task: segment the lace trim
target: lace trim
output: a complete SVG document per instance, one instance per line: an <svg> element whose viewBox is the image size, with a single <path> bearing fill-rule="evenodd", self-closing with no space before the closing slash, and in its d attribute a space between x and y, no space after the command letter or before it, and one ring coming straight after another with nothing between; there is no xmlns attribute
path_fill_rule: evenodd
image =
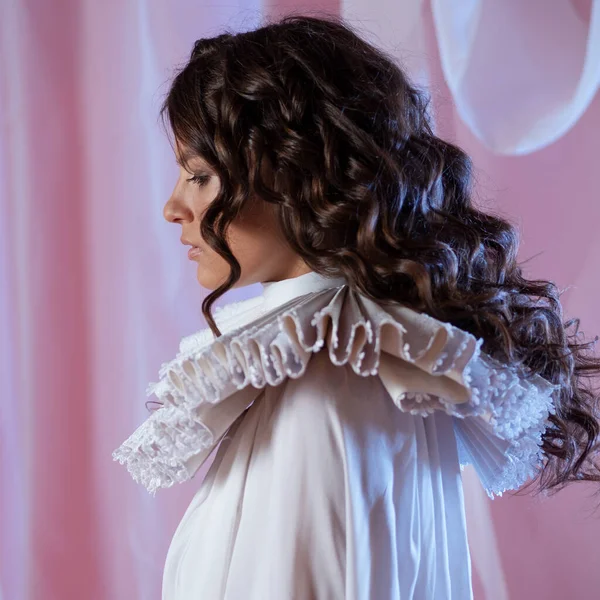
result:
<svg viewBox="0 0 600 600"><path fill-rule="evenodd" d="M277 386L287 377L298 378L303 375L311 355L326 346L330 360L335 365L349 364L356 373L363 376L379 375L399 409L422 417L440 409L454 417L461 463L473 462L489 495L520 485L534 470L540 459L539 443L548 415L554 412L551 394L558 388L537 375L528 382L513 368L502 365L480 351L483 341L460 329L398 304L385 307L343 285L298 297L228 332L208 345L192 343L181 344L179 355L159 369L160 380L148 387L147 394L157 396L165 405L150 416L113 454L113 458L126 466L133 478L151 492L190 479L200 464L189 465L192 458L215 444L216 406L224 407L250 385L258 391L268 385ZM231 412L230 425L246 404Z"/></svg>
<svg viewBox="0 0 600 600"><path fill-rule="evenodd" d="M222 333L231 330L238 322L241 323L251 319L260 313L263 300L261 296L257 296L249 299L239 301L231 302L222 306L218 306L213 309L213 317ZM190 354L195 352L209 343L213 341L215 337L210 328L207 327L197 332L182 338L179 347L179 352Z"/></svg>

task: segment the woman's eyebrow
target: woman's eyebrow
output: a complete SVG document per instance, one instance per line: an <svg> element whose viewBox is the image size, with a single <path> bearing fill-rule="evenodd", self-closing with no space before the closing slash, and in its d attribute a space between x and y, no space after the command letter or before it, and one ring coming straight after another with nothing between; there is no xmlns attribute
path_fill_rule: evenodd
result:
<svg viewBox="0 0 600 600"><path fill-rule="evenodd" d="M194 158L198 158L193 152L189 150L185 150L184 152L178 155L176 152L176 162L181 166L183 166L182 162L189 161Z"/></svg>

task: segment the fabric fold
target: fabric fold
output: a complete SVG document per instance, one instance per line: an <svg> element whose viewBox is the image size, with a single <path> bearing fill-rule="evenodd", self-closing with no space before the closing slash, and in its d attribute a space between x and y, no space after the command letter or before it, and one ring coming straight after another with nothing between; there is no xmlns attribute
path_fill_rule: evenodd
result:
<svg viewBox="0 0 600 600"><path fill-rule="evenodd" d="M398 410L424 417L439 409L453 416L461 464L473 464L489 496L521 486L535 471L542 458L539 444L550 414L555 412L552 395L557 386L536 375L527 379L515 369L498 363L481 351L482 340L465 331L397 303L377 303L346 284L301 295L234 328L209 343L201 334L187 337L175 359L161 366L159 382L149 385L147 395L155 395L163 403L113 454L113 458L126 466L133 478L151 492L191 478L236 418L257 398L262 388L303 376L312 353L325 350L333 367L348 365L360 376L379 376Z"/></svg>

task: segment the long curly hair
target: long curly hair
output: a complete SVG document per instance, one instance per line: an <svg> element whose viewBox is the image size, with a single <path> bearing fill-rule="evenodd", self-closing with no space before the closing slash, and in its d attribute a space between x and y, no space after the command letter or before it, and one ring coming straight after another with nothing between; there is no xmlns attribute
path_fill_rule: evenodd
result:
<svg viewBox="0 0 600 600"><path fill-rule="evenodd" d="M572 480L600 481L600 470L593 460L598 447L598 397L582 380L600 374L600 359L584 352L598 340L578 343L579 318L563 323L560 293L553 281L525 279L517 262L518 232L507 220L479 211L472 203L472 164L462 149L434 135L428 111L430 97L412 83L391 56L367 43L342 18L291 15L248 32L226 33L196 41L187 64L175 75L159 115L167 119L176 140L203 158L219 175L222 188L205 212L200 228L202 239L231 265L228 280L203 299L202 311L215 337L222 335L211 315L211 305L240 279L241 268L226 240L227 228L251 196L275 205L280 225L292 249L318 274L345 277L351 286L378 302L398 302L483 338L482 351L503 362L521 367L525 376L538 374L560 387L556 409L542 438L543 464L537 475L538 491L557 491Z"/></svg>

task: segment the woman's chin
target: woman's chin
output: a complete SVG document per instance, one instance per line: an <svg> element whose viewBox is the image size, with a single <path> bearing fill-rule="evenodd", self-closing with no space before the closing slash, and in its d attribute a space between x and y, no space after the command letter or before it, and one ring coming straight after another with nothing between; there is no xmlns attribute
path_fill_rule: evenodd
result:
<svg viewBox="0 0 600 600"><path fill-rule="evenodd" d="M226 278L220 277L212 271L198 264L197 275L197 280L200 285L204 288L212 291L219 287L224 282Z"/></svg>
<svg viewBox="0 0 600 600"><path fill-rule="evenodd" d="M197 276L197 280L201 287L206 289L212 291L218 287L215 283L213 278L206 274L205 272L201 273L199 272Z"/></svg>

